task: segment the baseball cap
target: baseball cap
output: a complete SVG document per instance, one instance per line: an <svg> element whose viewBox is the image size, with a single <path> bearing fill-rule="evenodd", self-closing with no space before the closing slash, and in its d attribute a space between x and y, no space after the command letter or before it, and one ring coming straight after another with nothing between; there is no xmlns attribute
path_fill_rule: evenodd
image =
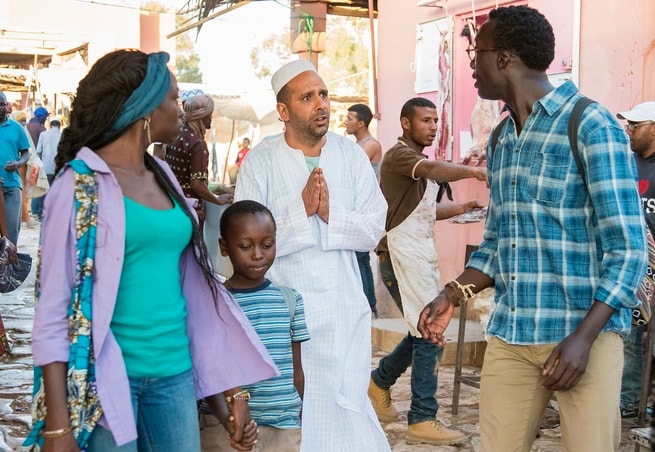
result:
<svg viewBox="0 0 655 452"><path fill-rule="evenodd" d="M655 102L646 102L636 105L632 110L618 113L617 116L619 119L623 119L634 122L655 121Z"/></svg>
<svg viewBox="0 0 655 452"><path fill-rule="evenodd" d="M274 73L271 79L271 85L276 96L291 80L300 74L307 71L317 72L315 67L310 61L303 59L298 59L284 65Z"/></svg>
<svg viewBox="0 0 655 452"><path fill-rule="evenodd" d="M37 107L34 112L34 116L43 118L49 116L49 113L46 108L42 107Z"/></svg>

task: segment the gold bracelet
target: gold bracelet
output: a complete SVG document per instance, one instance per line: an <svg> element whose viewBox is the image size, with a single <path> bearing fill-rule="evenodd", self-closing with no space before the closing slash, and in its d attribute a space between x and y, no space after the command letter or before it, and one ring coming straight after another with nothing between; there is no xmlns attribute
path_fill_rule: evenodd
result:
<svg viewBox="0 0 655 452"><path fill-rule="evenodd" d="M55 430L47 431L41 431L39 435L45 438L56 438L65 436L73 430L73 429L72 425L67 428L63 428Z"/></svg>
<svg viewBox="0 0 655 452"><path fill-rule="evenodd" d="M225 396L226 401L229 405L230 404L235 400L240 400L249 401L250 399L250 395L248 391L247 390L243 390L241 391L236 393L236 394Z"/></svg>
<svg viewBox="0 0 655 452"><path fill-rule="evenodd" d="M455 297L452 301L454 306L457 307L461 306L461 304L467 301L475 295L472 289L475 288L475 284L468 284L464 285L460 284L457 280L453 279L444 286L447 288L457 289L459 291L459 295Z"/></svg>

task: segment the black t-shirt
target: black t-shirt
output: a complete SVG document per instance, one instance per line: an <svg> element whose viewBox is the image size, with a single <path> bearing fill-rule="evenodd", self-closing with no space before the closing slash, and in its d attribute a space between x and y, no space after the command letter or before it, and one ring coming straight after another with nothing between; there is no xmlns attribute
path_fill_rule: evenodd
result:
<svg viewBox="0 0 655 452"><path fill-rule="evenodd" d="M638 188L641 199L646 222L653 236L655 236L655 154L644 160L639 154L634 154L638 173Z"/></svg>

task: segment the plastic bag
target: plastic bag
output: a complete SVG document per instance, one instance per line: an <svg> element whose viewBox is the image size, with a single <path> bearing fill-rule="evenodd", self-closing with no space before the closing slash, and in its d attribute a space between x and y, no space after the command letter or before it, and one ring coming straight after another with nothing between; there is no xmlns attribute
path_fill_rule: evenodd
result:
<svg viewBox="0 0 655 452"><path fill-rule="evenodd" d="M16 289L22 284L29 274L32 264L32 259L29 254L17 253L15 245L5 236L0 239L0 293L5 293L10 292Z"/></svg>
<svg viewBox="0 0 655 452"><path fill-rule="evenodd" d="M44 196L47 192L49 188L49 184L42 160L36 153L31 151L27 166L27 197L34 198Z"/></svg>

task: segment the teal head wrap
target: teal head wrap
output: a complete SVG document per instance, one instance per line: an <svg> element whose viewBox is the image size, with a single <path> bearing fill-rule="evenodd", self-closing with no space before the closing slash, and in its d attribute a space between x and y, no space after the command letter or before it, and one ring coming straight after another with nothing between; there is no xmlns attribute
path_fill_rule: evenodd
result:
<svg viewBox="0 0 655 452"><path fill-rule="evenodd" d="M139 119L144 117L158 107L164 99L170 88L170 71L166 65L170 58L168 53L164 52L156 52L148 55L147 71L144 79L137 89L134 90L123 106L123 110L120 115L109 130L103 135L108 139L117 136L129 126Z"/></svg>

